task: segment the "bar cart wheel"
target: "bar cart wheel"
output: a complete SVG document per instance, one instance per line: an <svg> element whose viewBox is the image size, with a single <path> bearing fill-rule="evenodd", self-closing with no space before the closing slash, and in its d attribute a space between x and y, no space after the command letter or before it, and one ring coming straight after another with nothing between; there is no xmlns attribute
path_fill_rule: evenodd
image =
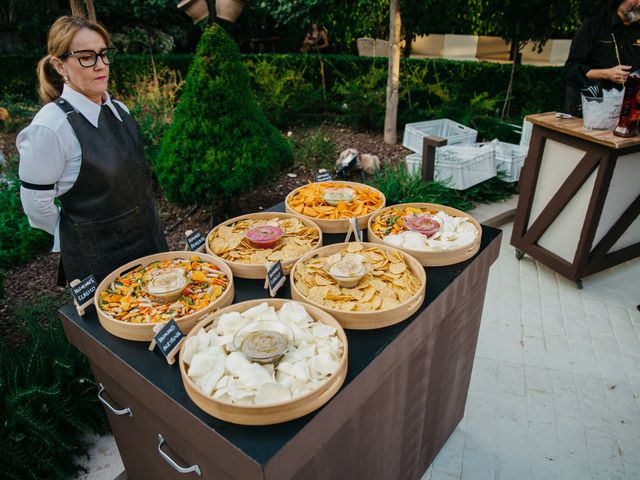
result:
<svg viewBox="0 0 640 480"><path fill-rule="evenodd" d="M583 288L583 284L582 279L576 279L576 285L579 290L582 290Z"/></svg>
<svg viewBox="0 0 640 480"><path fill-rule="evenodd" d="M520 251L521 250L516 249L515 254L515 256L517 260L521 260L524 256L524 252Z"/></svg>

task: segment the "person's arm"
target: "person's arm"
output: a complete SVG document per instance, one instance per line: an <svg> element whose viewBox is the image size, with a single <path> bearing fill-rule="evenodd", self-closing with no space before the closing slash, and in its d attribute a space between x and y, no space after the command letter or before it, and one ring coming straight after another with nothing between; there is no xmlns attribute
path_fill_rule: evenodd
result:
<svg viewBox="0 0 640 480"><path fill-rule="evenodd" d="M20 196L24 211L32 227L41 229L55 236L59 219L59 212L53 200L57 195L57 183L63 173L65 166L65 155L60 141L55 131L45 126L39 125L30 125L18 135L16 143L20 157L19 170L19 176L21 181Z"/></svg>
<svg viewBox="0 0 640 480"><path fill-rule="evenodd" d="M320 49L324 48L328 46L328 35L325 29L320 32L320 37L317 44L316 43L316 48Z"/></svg>
<svg viewBox="0 0 640 480"><path fill-rule="evenodd" d="M569 81L577 85L581 85L585 83L589 80L606 80L623 85L632 67L625 65L616 65L612 67L604 69L597 69L591 68L590 59L593 49L597 41L596 25L588 19L578 30L574 36L570 47L570 51L564 69L565 78Z"/></svg>
<svg viewBox="0 0 640 480"><path fill-rule="evenodd" d="M619 65L606 69L591 69L587 71L586 78L590 80L606 80L620 84L624 84L630 72L632 67L627 65Z"/></svg>

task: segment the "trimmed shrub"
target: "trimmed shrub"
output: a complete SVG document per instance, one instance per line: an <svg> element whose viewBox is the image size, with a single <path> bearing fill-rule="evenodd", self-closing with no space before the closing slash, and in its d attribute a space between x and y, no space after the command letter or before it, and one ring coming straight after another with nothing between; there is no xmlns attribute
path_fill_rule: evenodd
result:
<svg viewBox="0 0 640 480"><path fill-rule="evenodd" d="M160 153L155 165L157 177L170 201L183 204L188 203L211 204L222 199L228 200L235 194L247 189L273 176L279 171L292 163L291 146L270 123L256 103L251 92L247 67L242 63L237 46L219 26L214 25L205 31L199 44L196 55L187 75L182 95L174 114L174 121L164 137Z"/></svg>

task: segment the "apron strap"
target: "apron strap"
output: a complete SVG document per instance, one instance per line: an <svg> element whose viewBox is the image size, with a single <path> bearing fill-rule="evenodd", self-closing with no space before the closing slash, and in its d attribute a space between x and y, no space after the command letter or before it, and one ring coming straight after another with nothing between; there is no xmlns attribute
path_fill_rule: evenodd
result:
<svg viewBox="0 0 640 480"><path fill-rule="evenodd" d="M62 255L60 254L57 272L57 278L56 285L60 287L66 287L68 282L67 281L66 275L64 270L64 266L62 260Z"/></svg>
<svg viewBox="0 0 640 480"><path fill-rule="evenodd" d="M77 111L69 102L64 99L60 97L59 97L53 101L57 106L63 110L67 116L72 113L76 112L77 114Z"/></svg>

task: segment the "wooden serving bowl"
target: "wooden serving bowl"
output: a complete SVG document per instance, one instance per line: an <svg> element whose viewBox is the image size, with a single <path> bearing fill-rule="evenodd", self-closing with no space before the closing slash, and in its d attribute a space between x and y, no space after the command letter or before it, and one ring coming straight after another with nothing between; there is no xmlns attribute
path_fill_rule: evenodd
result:
<svg viewBox="0 0 640 480"><path fill-rule="evenodd" d="M408 253L414 257L424 266L431 266L431 267L452 265L466 260L472 257L479 251L482 234L482 228L479 222L474 218L462 211L454 208L442 205L429 203L406 203L387 207L376 212L369 219L367 227L367 238L369 242L384 245L389 245L384 240L374 233L371 228L376 217L383 214L391 209L399 209L410 207L433 210L438 211L442 211L451 216L460 217L468 217L469 221L477 228L478 234L474 241L467 245L454 249L428 252L396 247L398 249Z"/></svg>
<svg viewBox="0 0 640 480"><path fill-rule="evenodd" d="M229 282L227 288L218 299L199 311L190 314L176 319L176 323L184 334L188 333L202 316L215 311L232 303L234 296L234 289L233 276L230 268L217 257L205 254L185 251L173 251L150 255L130 262L120 267L106 277L98 286L94 295L94 302L99 321L105 330L118 337L136 341L151 341L154 335L153 327L164 322L146 324L130 323L112 318L100 309L100 293L108 287L118 276L141 265L145 266L155 261L170 260L178 258L187 259L194 255L217 266L227 277Z"/></svg>
<svg viewBox="0 0 640 480"><path fill-rule="evenodd" d="M421 281L422 285L414 295L405 302L390 309L373 311L344 311L329 307L313 300L302 294L295 284L295 269L306 260L316 257L325 257L346 249L349 243L332 244L309 253L296 262L291 272L290 279L291 296L293 300L309 303L328 312L339 321L344 329L363 330L378 329L399 323L414 314L422 304L425 297L427 279L425 269L417 260L407 253L387 245L361 242L365 249L375 247L388 252L399 252L410 270Z"/></svg>
<svg viewBox="0 0 640 480"><path fill-rule="evenodd" d="M317 224L324 233L346 233L349 229L350 219L320 219L303 215L289 207L289 202L305 185L297 188L288 194L285 201L285 207L286 211L300 215L311 220ZM371 215L375 214L381 208L385 207L386 199L383 193L371 186L364 184L354 182L342 181L331 181L329 182L318 182L319 185L331 183L332 184L339 184L344 187L368 188L379 194L382 199L382 203L379 209L365 215L357 217L360 228L364 230Z"/></svg>
<svg viewBox="0 0 640 480"><path fill-rule="evenodd" d="M266 275L266 271L265 264L251 264L229 261L215 255L209 246L210 240L214 233L222 226L228 226L242 220L263 220L267 221L274 218L278 218L282 219L289 218L296 218L302 221L306 226L314 228L318 233L318 242L311 250L321 247L323 239L322 232L320 228L315 222L308 218L295 213L271 212L260 212L239 216L226 221L216 226L208 233L205 244L206 252L226 263L236 277L248 279L265 279ZM281 262L285 274L289 273L297 258Z"/></svg>
<svg viewBox="0 0 640 480"><path fill-rule="evenodd" d="M219 419L232 423L244 425L268 425L286 422L303 416L319 408L327 402L338 392L346 377L348 362L348 348L346 335L338 322L328 313L314 306L304 302L297 302L303 305L306 310L313 319L336 328L338 336L343 344L343 355L337 370L323 383L315 390L305 395L286 401L263 406L238 405L220 401L202 393L188 376L183 358L186 341L182 345L180 352L180 370L185 390L194 403L207 413ZM189 333L187 339L193 335L197 335L200 329L208 328L215 319L225 313L237 311L243 312L250 308L265 302L277 310L285 303L292 301L287 299L274 299L270 298L245 301L220 310L215 316L201 323Z"/></svg>

